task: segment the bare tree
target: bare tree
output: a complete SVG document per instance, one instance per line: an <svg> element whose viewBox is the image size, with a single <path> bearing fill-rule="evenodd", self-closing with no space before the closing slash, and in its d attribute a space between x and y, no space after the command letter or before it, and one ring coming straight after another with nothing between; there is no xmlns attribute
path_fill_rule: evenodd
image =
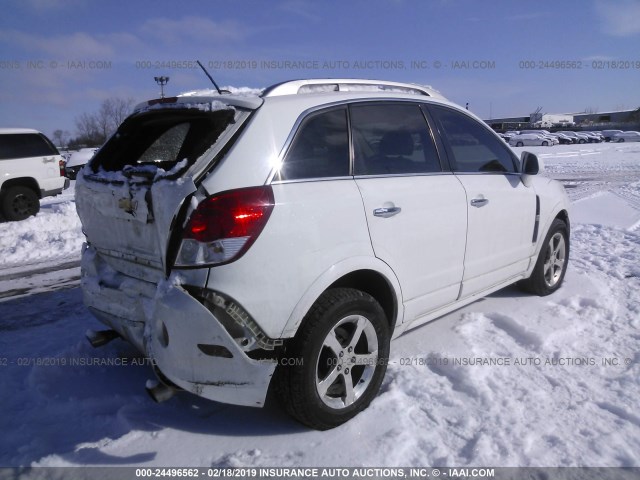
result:
<svg viewBox="0 0 640 480"><path fill-rule="evenodd" d="M75 123L78 136L75 142L78 142L86 144L99 145L104 142L105 138L101 134L97 119L95 114L90 114L86 112L75 118Z"/></svg>
<svg viewBox="0 0 640 480"><path fill-rule="evenodd" d="M65 130L58 129L53 132L52 137L55 145L64 148L68 145L71 137L69 132Z"/></svg>
<svg viewBox="0 0 640 480"><path fill-rule="evenodd" d="M115 97L105 100L104 104L107 104L107 110L110 116L112 133L116 131L119 126L132 111L135 103L133 98L122 99L121 98Z"/></svg>
<svg viewBox="0 0 640 480"><path fill-rule="evenodd" d="M132 111L135 101L131 98L125 99L113 97L104 100L101 105L99 110L92 114L84 113L75 118L75 122L78 135L73 144L81 144L93 146L98 146L103 144L117 129L124 120Z"/></svg>

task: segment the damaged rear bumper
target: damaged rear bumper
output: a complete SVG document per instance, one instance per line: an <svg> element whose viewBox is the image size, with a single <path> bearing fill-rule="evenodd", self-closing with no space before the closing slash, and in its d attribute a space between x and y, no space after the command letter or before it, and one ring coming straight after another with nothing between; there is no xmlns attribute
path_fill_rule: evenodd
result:
<svg viewBox="0 0 640 480"><path fill-rule="evenodd" d="M166 281L157 285L129 277L110 268L106 261L92 247L87 247L83 254L82 267L82 287L85 303L97 318L115 330L153 360L157 369L169 380L185 390L206 398L225 403L258 407L263 406L269 385L277 363L271 360L256 360L249 358L210 311L178 285Z"/></svg>

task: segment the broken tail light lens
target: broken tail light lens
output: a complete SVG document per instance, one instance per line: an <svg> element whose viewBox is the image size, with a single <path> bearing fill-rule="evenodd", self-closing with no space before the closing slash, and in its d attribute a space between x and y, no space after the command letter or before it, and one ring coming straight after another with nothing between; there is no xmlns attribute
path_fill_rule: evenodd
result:
<svg viewBox="0 0 640 480"><path fill-rule="evenodd" d="M226 191L208 198L200 203L190 217L184 230L175 265L179 267L187 267L224 264L236 260L246 252L263 230L274 207L273 191L269 185Z"/></svg>

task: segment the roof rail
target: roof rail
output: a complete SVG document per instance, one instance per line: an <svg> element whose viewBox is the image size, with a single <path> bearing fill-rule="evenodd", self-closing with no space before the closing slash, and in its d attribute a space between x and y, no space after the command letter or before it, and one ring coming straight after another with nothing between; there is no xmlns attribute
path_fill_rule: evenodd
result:
<svg viewBox="0 0 640 480"><path fill-rule="evenodd" d="M262 95L264 97L269 97L300 94L344 91L353 92L378 92L380 93L389 92L420 95L444 99L444 97L436 90L429 86L407 83L362 79L307 79L303 80L296 80L279 83L267 88Z"/></svg>

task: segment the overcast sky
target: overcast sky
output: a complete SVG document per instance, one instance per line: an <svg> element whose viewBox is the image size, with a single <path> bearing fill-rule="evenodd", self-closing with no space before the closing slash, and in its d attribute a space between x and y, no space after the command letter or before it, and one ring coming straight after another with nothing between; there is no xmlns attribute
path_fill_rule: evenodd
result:
<svg viewBox="0 0 640 480"><path fill-rule="evenodd" d="M97 110L103 98L118 96L142 101L160 95L153 76L169 76L168 95L211 86L194 62L197 58L208 67L219 85L259 87L294 78L329 77L376 78L432 85L452 101L465 105L484 119L530 113L539 108L549 113L640 108L640 0L539 1L535 2L458 0L277 1L103 0L3 0L0 4L0 127L33 127L50 135L57 127L75 134L74 117Z"/></svg>

